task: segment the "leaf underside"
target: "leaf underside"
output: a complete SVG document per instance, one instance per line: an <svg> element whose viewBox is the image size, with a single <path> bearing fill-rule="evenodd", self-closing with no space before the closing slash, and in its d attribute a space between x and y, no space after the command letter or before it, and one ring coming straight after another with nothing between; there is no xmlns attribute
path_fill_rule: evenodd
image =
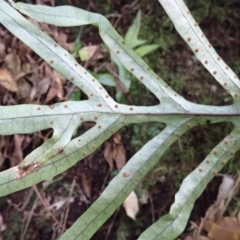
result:
<svg viewBox="0 0 240 240"><path fill-rule="evenodd" d="M193 51L196 57L232 97L234 101L233 105L219 107L196 104L188 101L178 94L150 69L144 61L128 46L107 20L101 15L68 6L52 7L11 2L12 7L4 1L0 1L0 21L6 28L32 49L55 69L84 92L88 96L88 100L82 101L69 101L48 106L44 105L32 105L0 106L0 134L7 135L18 133L26 134L50 128L54 130L53 136L41 146L28 155L20 165L0 173L0 197L28 187L47 179L51 178L66 170L98 148L101 144L122 127L132 123L157 122L165 123L166 127L155 137L146 144L133 156L119 173L109 184L102 194L82 216L75 222L73 226L62 235L61 239L89 239L122 203L146 174L158 161L171 144L183 134L194 126L227 121L234 123L234 128L231 133L216 146L196 169L185 178L179 190L175 196L175 201L168 214L162 217L142 234L138 239L174 239L184 230L195 201L204 190L206 186L213 177L234 154L238 150L240 143L239 134L240 124L238 120L239 114L239 106L240 86L239 79L217 54L197 25L183 1L177 0L164 1L159 0L174 24L176 29ZM14 9L38 21L61 26L77 26L91 24L98 27L100 36L118 60L156 96L159 101L159 105L147 107L119 104L112 99L104 88L94 77L75 61L73 57L56 42L28 21ZM97 124L79 137L71 139L75 131L84 121L91 121Z"/></svg>

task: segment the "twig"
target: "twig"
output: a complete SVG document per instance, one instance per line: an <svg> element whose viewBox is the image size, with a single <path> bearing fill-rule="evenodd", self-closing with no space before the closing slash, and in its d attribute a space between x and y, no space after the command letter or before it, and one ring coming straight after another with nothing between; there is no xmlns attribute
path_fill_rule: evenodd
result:
<svg viewBox="0 0 240 240"><path fill-rule="evenodd" d="M66 230L59 220L57 219L49 209L41 195L36 186L35 184L33 187L38 197L43 205L45 209L50 215L55 222L65 231Z"/></svg>
<svg viewBox="0 0 240 240"><path fill-rule="evenodd" d="M66 210L64 219L63 223L63 227L60 236L61 236L66 228L66 224L69 213L70 205L70 201L68 201ZM72 195L73 191L73 190L75 186L76 182L75 177L72 182L71 187L68 198L69 200Z"/></svg>
<svg viewBox="0 0 240 240"><path fill-rule="evenodd" d="M120 206L117 211L115 213L112 221L109 227L106 235L105 240L108 240L109 236L113 226L114 220L115 222L116 217L118 214L120 210Z"/></svg>

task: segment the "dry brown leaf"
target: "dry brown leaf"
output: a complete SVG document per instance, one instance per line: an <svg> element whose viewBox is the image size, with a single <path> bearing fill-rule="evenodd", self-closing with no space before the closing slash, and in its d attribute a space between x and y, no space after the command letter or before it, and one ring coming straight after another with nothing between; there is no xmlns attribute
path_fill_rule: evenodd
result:
<svg viewBox="0 0 240 240"><path fill-rule="evenodd" d="M58 91L56 88L51 87L49 91L48 92L45 102L46 103L50 102L56 95L57 97Z"/></svg>
<svg viewBox="0 0 240 240"><path fill-rule="evenodd" d="M32 90L32 86L31 85L26 79L22 78L17 82L18 89L17 93L17 97L20 99L25 99L29 98Z"/></svg>
<svg viewBox="0 0 240 240"><path fill-rule="evenodd" d="M136 219L136 216L139 210L138 198L135 192L133 190L128 197L127 197L123 203L123 205L125 209L127 216L128 216L134 220Z"/></svg>
<svg viewBox="0 0 240 240"><path fill-rule="evenodd" d="M5 50L6 48L5 44L1 43L0 44L0 62L3 62L5 58L6 54Z"/></svg>
<svg viewBox="0 0 240 240"><path fill-rule="evenodd" d="M12 75L10 73L7 69L0 69L0 84L9 91L14 92L16 92L18 90L16 82L14 82Z"/></svg>
<svg viewBox="0 0 240 240"><path fill-rule="evenodd" d="M109 166L110 169L108 170L112 171L113 169L113 163L114 161L113 156L112 143L111 145L110 141L106 141L104 144L104 157L107 162L108 162Z"/></svg>
<svg viewBox="0 0 240 240"><path fill-rule="evenodd" d="M218 200L217 202L216 200L214 204L213 204L207 209L204 220L205 221L204 226L204 227L207 231L208 229L207 223L211 220L212 221L214 221L221 216L222 209L224 208L224 202L226 201L222 200Z"/></svg>
<svg viewBox="0 0 240 240"><path fill-rule="evenodd" d="M0 232L5 231L7 228L7 226L4 222L2 215L0 213Z"/></svg>
<svg viewBox="0 0 240 240"><path fill-rule="evenodd" d="M125 166L126 162L126 158L125 149L123 145L121 144L120 144L116 146L116 152L114 157L116 164L117 168L119 171Z"/></svg>
<svg viewBox="0 0 240 240"><path fill-rule="evenodd" d="M14 137L14 150L12 154L11 165L11 167L15 166L20 163L23 159L23 155L22 144L24 140L25 136L23 135L15 134Z"/></svg>
<svg viewBox="0 0 240 240"><path fill-rule="evenodd" d="M36 90L37 94L40 96L46 93L48 90L50 86L50 78L47 77L42 79L37 83Z"/></svg>
<svg viewBox="0 0 240 240"><path fill-rule="evenodd" d="M208 237L214 240L238 240L240 237L240 228L238 225L237 220L236 218L228 217L221 217L215 222L211 222L211 225L209 222L209 228L210 226L208 233Z"/></svg>
<svg viewBox="0 0 240 240"><path fill-rule="evenodd" d="M55 85L55 86L58 91L57 96L61 102L62 98L63 100L63 90L62 81L60 77L57 77L54 79L56 84Z"/></svg>
<svg viewBox="0 0 240 240"><path fill-rule="evenodd" d="M28 58L28 61L29 59L32 64L34 61L35 60L31 57L31 53L33 52L31 48L30 48L22 42L18 42L18 57L19 55L20 59L24 59Z"/></svg>
<svg viewBox="0 0 240 240"><path fill-rule="evenodd" d="M111 172L114 166L114 161L115 161L117 168L120 171L126 163L126 158L125 149L121 141L121 135L117 133L112 136L113 141L109 141L105 142L104 155L104 157L108 163L110 167L110 170Z"/></svg>
<svg viewBox="0 0 240 240"><path fill-rule="evenodd" d="M91 180L90 182L86 175L87 174L83 173L81 175L81 182L83 190L86 196L89 198L91 197L91 185L92 187Z"/></svg>
<svg viewBox="0 0 240 240"><path fill-rule="evenodd" d="M23 63L21 67L21 72L26 73L30 72L31 70L31 64L29 63Z"/></svg>
<svg viewBox="0 0 240 240"><path fill-rule="evenodd" d="M122 144L121 139L121 135L117 133L113 135L113 139L116 144Z"/></svg>
<svg viewBox="0 0 240 240"><path fill-rule="evenodd" d="M20 73L21 67L21 62L19 56L14 52L12 52L8 54L5 58L5 63L7 68L14 77L18 75Z"/></svg>
<svg viewBox="0 0 240 240"><path fill-rule="evenodd" d="M113 140L115 144L114 145L115 153L113 157L114 157L116 164L117 168L119 171L125 166L126 162L126 154L125 150L124 145L123 145L121 140L122 138L120 134L117 133L113 135Z"/></svg>

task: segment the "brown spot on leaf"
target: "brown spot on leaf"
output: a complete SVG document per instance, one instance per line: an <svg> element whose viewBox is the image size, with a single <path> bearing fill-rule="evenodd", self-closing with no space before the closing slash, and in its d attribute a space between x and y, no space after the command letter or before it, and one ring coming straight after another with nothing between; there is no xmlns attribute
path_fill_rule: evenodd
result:
<svg viewBox="0 0 240 240"><path fill-rule="evenodd" d="M226 160L223 160L222 163L222 165L225 165L226 164Z"/></svg>
<svg viewBox="0 0 240 240"><path fill-rule="evenodd" d="M129 177L131 174L127 172L123 172L122 175L124 177Z"/></svg>
<svg viewBox="0 0 240 240"><path fill-rule="evenodd" d="M18 166L17 171L16 179L20 179L34 171L35 169L43 165L43 163L37 162L35 163L30 163L29 165L25 166Z"/></svg>

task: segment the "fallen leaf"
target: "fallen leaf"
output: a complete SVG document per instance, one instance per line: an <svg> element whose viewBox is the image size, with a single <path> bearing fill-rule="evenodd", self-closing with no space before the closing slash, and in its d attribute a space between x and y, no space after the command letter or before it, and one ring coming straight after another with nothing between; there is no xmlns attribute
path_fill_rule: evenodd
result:
<svg viewBox="0 0 240 240"><path fill-rule="evenodd" d="M9 91L14 92L15 92L19 89L17 89L17 85L14 81L12 76L8 70L4 68L5 69L0 69L0 84Z"/></svg>
<svg viewBox="0 0 240 240"><path fill-rule="evenodd" d="M5 50L6 48L4 44L2 43L0 43L0 62L3 62L5 58L6 54Z"/></svg>
<svg viewBox="0 0 240 240"><path fill-rule="evenodd" d="M14 52L12 52L8 54L5 58L5 62L7 69L11 72L12 76L16 76L20 73L21 69L21 62L19 56Z"/></svg>
<svg viewBox="0 0 240 240"><path fill-rule="evenodd" d="M214 240L238 240L240 237L240 228L239 226L236 218L228 217L220 217L216 222L212 222L211 226L208 232L208 237Z"/></svg>
<svg viewBox="0 0 240 240"><path fill-rule="evenodd" d="M45 102L46 103L50 102L56 95L57 97L58 91L56 88L52 88L52 86L48 92Z"/></svg>
<svg viewBox="0 0 240 240"><path fill-rule="evenodd" d="M12 158L10 162L11 162L11 167L18 165L23 159L23 155L22 144L24 140L25 136L23 135L15 134L14 137L14 150L12 154Z"/></svg>
<svg viewBox="0 0 240 240"><path fill-rule="evenodd" d="M33 87L31 85L26 79L22 78L19 80L18 80L17 84L18 88L17 95L18 99L25 99L29 98L32 90L31 88Z"/></svg>
<svg viewBox="0 0 240 240"><path fill-rule="evenodd" d="M121 140L122 138L120 134L117 133L113 135L113 140L115 144L114 145L114 154L113 156L115 160L117 168L119 171L125 166L126 162L126 154L124 146Z"/></svg>
<svg viewBox="0 0 240 240"><path fill-rule="evenodd" d="M117 133L118 134L114 134L113 136L113 139L116 144L122 144L121 139L121 135Z"/></svg>
<svg viewBox="0 0 240 240"><path fill-rule="evenodd" d="M133 190L128 197L127 197L123 203L123 208L124 206L127 216L128 216L134 220L136 219L136 216L139 210L139 208L138 199L136 194Z"/></svg>
<svg viewBox="0 0 240 240"><path fill-rule="evenodd" d="M221 199L225 199L229 197L228 196L232 193L234 186L234 181L230 176L226 175L224 175L221 185L219 186L218 197L217 195L217 200Z"/></svg>
<svg viewBox="0 0 240 240"><path fill-rule="evenodd" d="M125 149L123 145L124 144L120 144L116 146L116 152L114 157L116 164L117 168L119 171L125 166L126 162L126 158Z"/></svg>
<svg viewBox="0 0 240 240"><path fill-rule="evenodd" d="M44 78L37 82L37 87L36 85L37 93L39 96L40 96L46 93L48 90L50 86L50 80L47 76L46 78Z"/></svg>
<svg viewBox="0 0 240 240"><path fill-rule="evenodd" d="M112 171L113 169L113 163L114 161L113 156L112 143L111 145L110 141L106 141L104 144L104 157L108 164L109 164L109 168L111 168L108 170Z"/></svg>
<svg viewBox="0 0 240 240"><path fill-rule="evenodd" d="M0 232L1 232L7 229L7 225L4 223L2 215L0 213Z"/></svg>
<svg viewBox="0 0 240 240"><path fill-rule="evenodd" d="M81 184L84 192L89 199L91 196L91 188L92 184L91 183L84 172L83 174L82 172L81 177Z"/></svg>
<svg viewBox="0 0 240 240"><path fill-rule="evenodd" d="M126 163L126 155L124 146L121 141L121 135L117 133L113 135L112 139L113 141L110 140L110 141L105 142L104 155L104 157L108 163L110 168L110 171L112 171L114 166L114 161L115 161L117 168L120 171Z"/></svg>
<svg viewBox="0 0 240 240"><path fill-rule="evenodd" d="M57 96L61 102L62 98L63 100L63 92L62 79L61 78L57 76L54 80L55 80L55 86L58 91L57 94Z"/></svg>

